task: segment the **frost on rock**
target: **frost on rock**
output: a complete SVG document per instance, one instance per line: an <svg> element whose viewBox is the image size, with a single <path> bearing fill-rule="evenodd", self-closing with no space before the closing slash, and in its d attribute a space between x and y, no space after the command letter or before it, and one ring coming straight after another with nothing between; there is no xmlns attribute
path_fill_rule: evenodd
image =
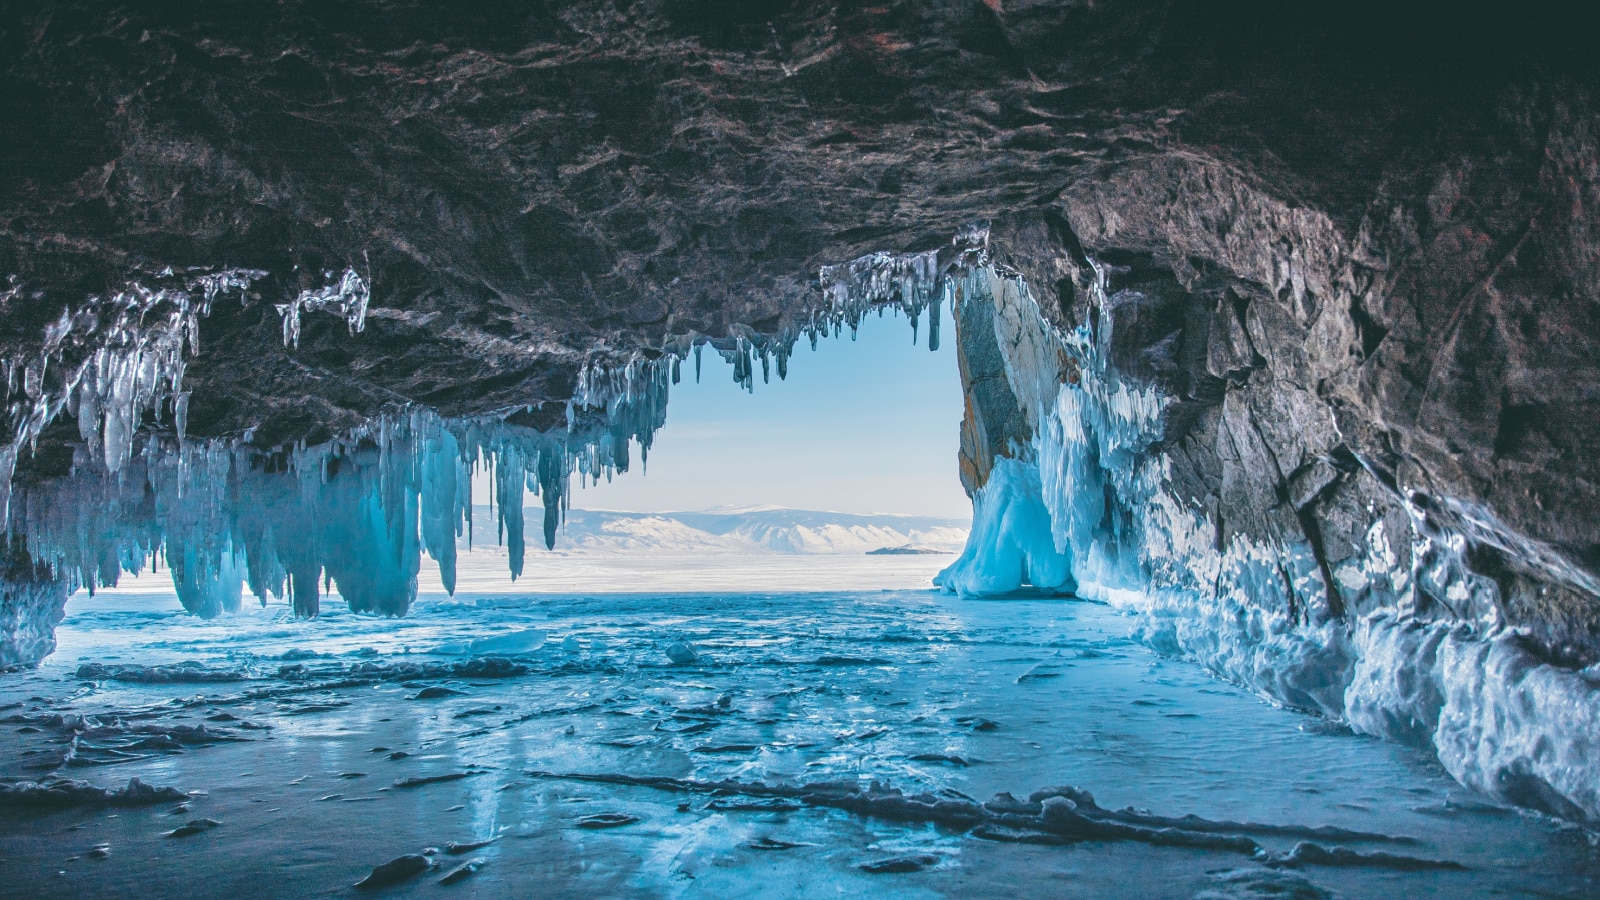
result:
<svg viewBox="0 0 1600 900"><path fill-rule="evenodd" d="M315 291L305 290L292 300L275 306L282 319L284 346L298 348L301 329L301 316L306 311L323 311L333 313L346 320L350 335L363 331L370 298L370 286L353 268L347 268L336 281L331 271L324 274L330 283Z"/></svg>

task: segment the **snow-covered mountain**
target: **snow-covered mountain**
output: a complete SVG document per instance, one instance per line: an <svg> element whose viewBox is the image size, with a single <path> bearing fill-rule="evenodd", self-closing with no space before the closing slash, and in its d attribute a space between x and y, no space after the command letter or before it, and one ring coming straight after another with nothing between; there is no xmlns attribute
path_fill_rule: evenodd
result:
<svg viewBox="0 0 1600 900"><path fill-rule="evenodd" d="M948 552L959 552L967 537L967 520L887 514L862 515L770 507L720 508L702 511L647 513L572 509L567 514L565 527L558 533L555 551L579 554L698 553L861 554L885 548L910 547ZM477 546L494 543L495 525L487 506L475 508L474 525ZM528 535L536 535L536 507L530 512Z"/></svg>

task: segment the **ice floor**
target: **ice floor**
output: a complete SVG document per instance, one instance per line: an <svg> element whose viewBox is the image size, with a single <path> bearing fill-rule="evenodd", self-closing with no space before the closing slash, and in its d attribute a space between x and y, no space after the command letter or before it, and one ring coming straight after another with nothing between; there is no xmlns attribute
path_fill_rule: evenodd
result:
<svg viewBox="0 0 1600 900"><path fill-rule="evenodd" d="M0 797L0 894L7 896L306 896L347 894L378 865L413 854L382 892L393 896L911 896L1356 897L1597 896L1600 854L1584 831L1491 805L1452 782L1424 754L1365 738L1262 702L1182 662L1160 659L1127 639L1130 622L1102 604L1028 596L974 602L919 589L861 592L425 597L405 620L376 620L333 610L318 621L295 621L278 605L207 623L183 616L169 594L73 601L58 650L37 672L0 676L0 772L10 784L61 777L117 788L131 779L184 792L135 805L15 791ZM1083 794L1030 804L1030 792L1074 784ZM979 805L1001 791L1016 799Z"/></svg>

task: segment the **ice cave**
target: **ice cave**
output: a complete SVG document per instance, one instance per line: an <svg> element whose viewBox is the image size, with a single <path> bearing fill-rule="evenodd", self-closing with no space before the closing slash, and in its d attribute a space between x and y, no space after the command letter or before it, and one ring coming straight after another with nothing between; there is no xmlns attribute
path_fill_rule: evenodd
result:
<svg viewBox="0 0 1600 900"><path fill-rule="evenodd" d="M1600 897L1600 153L1600 14L1539 0L1514 7L1358 0L1339 8L1240 0L561 0L524 4L388 0L180 3L0 2L0 730L0 896L1236 897Z"/></svg>

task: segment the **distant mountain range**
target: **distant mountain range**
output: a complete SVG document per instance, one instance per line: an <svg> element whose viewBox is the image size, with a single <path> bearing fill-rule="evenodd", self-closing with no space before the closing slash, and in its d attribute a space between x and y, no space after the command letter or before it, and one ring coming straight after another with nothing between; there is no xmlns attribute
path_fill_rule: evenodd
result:
<svg viewBox="0 0 1600 900"><path fill-rule="evenodd" d="M887 514L863 515L770 507L718 508L704 511L646 513L572 509L567 514L565 527L558 535L554 551L576 554L705 553L862 554L880 550L958 552L966 542L968 520ZM487 506L479 506L474 514L475 546L494 544L495 525ZM538 510L535 506L529 513L529 539L535 540Z"/></svg>

